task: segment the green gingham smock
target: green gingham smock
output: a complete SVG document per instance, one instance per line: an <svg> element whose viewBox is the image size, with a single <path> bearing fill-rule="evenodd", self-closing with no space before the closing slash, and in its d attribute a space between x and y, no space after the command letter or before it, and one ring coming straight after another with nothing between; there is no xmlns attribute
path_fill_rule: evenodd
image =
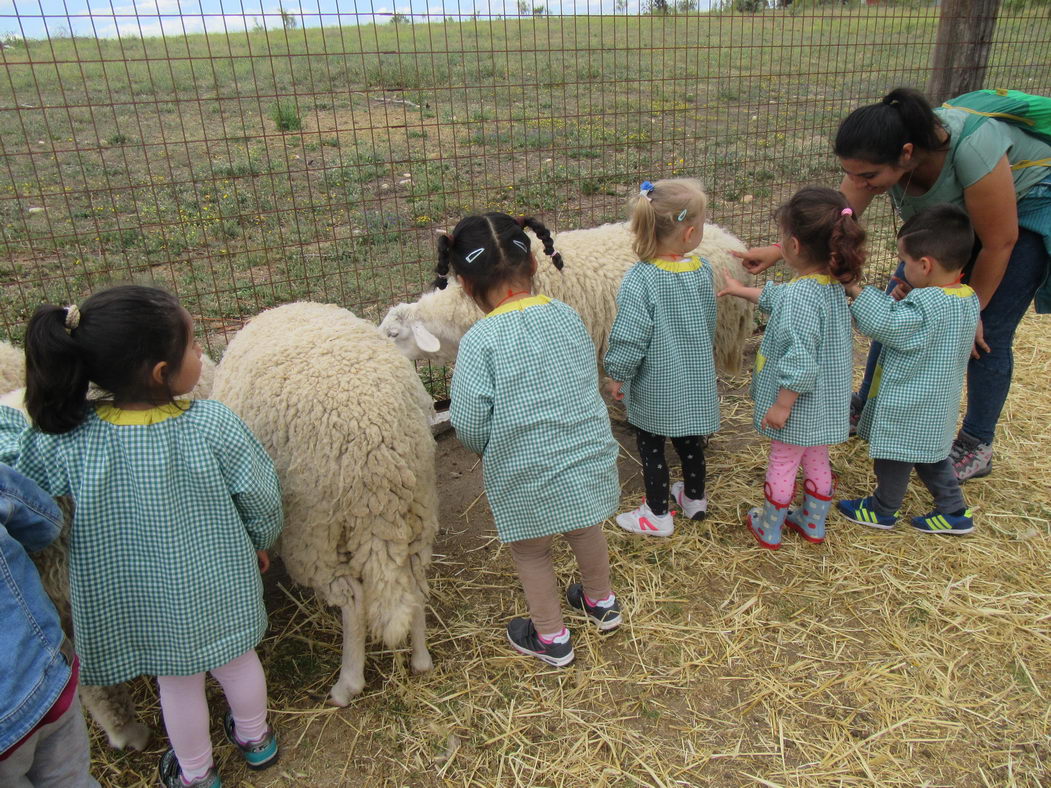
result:
<svg viewBox="0 0 1051 788"><path fill-rule="evenodd" d="M750 393L755 403L754 426L761 434L784 443L799 446L831 445L847 441L849 434L849 404L851 392L853 351L850 311L842 285L830 276L823 274L809 274L783 284L767 282L757 303L760 310L770 315L756 359ZM782 388L799 393L783 429L762 428L761 421L778 396Z"/></svg>
<svg viewBox="0 0 1051 788"><path fill-rule="evenodd" d="M617 296L617 311L604 360L607 375L622 384L629 423L651 433L668 437L711 435L721 426L712 340L716 329L716 305L711 266L705 259L692 256L682 260L658 259L636 263L625 275Z"/></svg>
<svg viewBox="0 0 1051 788"><path fill-rule="evenodd" d="M607 410L599 392L594 346L578 314L564 303L542 296L533 296L498 307L469 329L461 341L452 379L450 417L458 437L467 448L482 455L485 488L501 542L513 542L591 526L615 514L619 505L618 446L612 435Z"/></svg>
<svg viewBox="0 0 1051 788"><path fill-rule="evenodd" d="M969 286L914 288L899 302L875 287L865 287L851 308L858 331L884 345L858 427L858 435L870 441L870 457L914 463L940 462L948 456L955 431L966 368L973 345L980 310L978 298Z"/></svg>
<svg viewBox="0 0 1051 788"><path fill-rule="evenodd" d="M272 461L242 421L225 406L215 401L197 401L139 411L122 410L103 404L91 409L83 422L67 434L49 434L28 427L21 412L0 406L0 457L54 495L71 495L75 505L69 544L70 597L83 683L111 685L142 675L190 675L215 668L255 647L265 632L267 620L255 550L270 548L282 527L281 493Z"/></svg>

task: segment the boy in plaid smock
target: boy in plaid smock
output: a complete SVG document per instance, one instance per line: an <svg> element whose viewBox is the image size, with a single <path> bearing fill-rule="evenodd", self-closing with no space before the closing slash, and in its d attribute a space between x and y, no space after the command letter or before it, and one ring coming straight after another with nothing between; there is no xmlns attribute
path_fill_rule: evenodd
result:
<svg viewBox="0 0 1051 788"><path fill-rule="evenodd" d="M444 287L451 267L466 292L487 314L465 334L458 351L451 392L451 421L463 445L482 455L485 486L500 540L509 544L527 600L530 618L515 618L507 625L507 637L515 649L555 666L568 665L574 657L571 635L563 623L551 552L553 534L563 534L574 551L583 581L568 586L567 603L584 613L603 631L613 630L621 622L620 607L610 587L608 551L600 523L615 512L620 492L616 461L618 450L599 391L594 346L579 317L568 305L530 292L536 265L524 227L531 227L558 269L562 264L545 226L530 217L517 220L500 212L464 218L450 235L439 236L438 287Z"/></svg>
<svg viewBox="0 0 1051 788"><path fill-rule="evenodd" d="M894 291L899 300L871 286L863 289L850 307L858 330L883 345L857 433L869 441L878 486L870 497L839 501L838 508L850 521L885 530L895 526L913 467L934 498L934 511L911 519L912 527L929 534L961 534L973 531L973 522L949 458L962 393L963 381L975 338L980 308L974 290L960 282L960 274L972 254L974 236L970 220L960 208L942 203L913 216L899 230L898 245L907 284Z"/></svg>
<svg viewBox="0 0 1051 788"><path fill-rule="evenodd" d="M193 339L193 322L174 297L154 288L126 286L98 292L78 307L40 306L32 316L26 335L27 373L26 407L34 426L28 429L20 412L0 407L0 454L53 495L71 495L75 506L69 544L70 593L74 628L85 683L111 685L142 675L157 675L162 712L172 747L160 760L160 780L165 786L219 786L213 762L204 685L207 670L221 683L230 707L225 730L252 768L265 768L277 759L277 741L266 719L266 683L255 649L267 626L260 574L268 566L267 552L283 525L280 490L272 462L244 424L221 403L208 401L177 402L172 398L189 392L200 378L200 348ZM89 381L112 394L112 401L87 401Z"/></svg>
<svg viewBox="0 0 1051 788"><path fill-rule="evenodd" d="M627 271L617 296L617 312L603 364L613 381L613 396L626 402L628 420L635 428L647 499L636 510L617 515L617 523L628 532L667 537L674 532L673 517L668 508L669 476L665 455L665 440L669 436L681 460L684 480L673 485L670 492L688 517L701 520L707 512L705 438L719 428L719 407L712 343L716 321L716 308L711 265L692 253L702 241L707 199L699 182L692 179L672 179L644 183L632 202L631 217L634 250L642 260Z"/></svg>
<svg viewBox="0 0 1051 788"><path fill-rule="evenodd" d="M729 294L751 300L770 316L757 357L751 392L755 405L755 428L771 439L771 450L764 488L765 506L749 510L745 523L762 548L779 549L784 523L812 544L825 541L825 523L832 499L833 479L829 462L828 446L848 439L852 349L850 313L843 286L858 279L864 260L865 235L842 195L832 189L809 187L797 192L778 212L784 258L798 276L785 285L767 282L764 288L748 288L731 279L720 295ZM789 511L799 465L804 471L804 500L802 508Z"/></svg>

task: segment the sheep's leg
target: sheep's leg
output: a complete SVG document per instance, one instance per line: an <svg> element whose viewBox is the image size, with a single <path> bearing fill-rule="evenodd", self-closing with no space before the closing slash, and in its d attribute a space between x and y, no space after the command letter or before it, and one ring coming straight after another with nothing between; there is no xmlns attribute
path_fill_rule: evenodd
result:
<svg viewBox="0 0 1051 788"><path fill-rule="evenodd" d="M81 684L79 690L82 703L96 722L105 732L111 747L121 750L127 748L139 751L144 749L150 737L150 728L137 720L135 707L127 686L123 684L108 686L97 686Z"/></svg>
<svg viewBox="0 0 1051 788"><path fill-rule="evenodd" d="M346 706L354 696L358 695L364 688L365 624L364 606L361 594L355 594L352 599L344 603L341 609L343 628L343 652L339 679L331 690L328 703L337 706Z"/></svg>
<svg viewBox="0 0 1051 788"><path fill-rule="evenodd" d="M413 672L418 673L427 672L433 668L433 661L426 644L425 606L421 604L414 613L411 625L411 642L412 648L411 665Z"/></svg>

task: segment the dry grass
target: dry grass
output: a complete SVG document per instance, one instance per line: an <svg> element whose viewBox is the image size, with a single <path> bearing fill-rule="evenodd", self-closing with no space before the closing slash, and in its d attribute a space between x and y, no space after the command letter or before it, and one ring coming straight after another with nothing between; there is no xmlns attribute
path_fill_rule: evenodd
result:
<svg viewBox="0 0 1051 788"><path fill-rule="evenodd" d="M1046 447L1051 445L1051 350L1046 344L1051 318L1028 316L1016 341L1016 378L997 445L995 474L964 489L979 523L974 535L960 538L868 530L832 516L828 543L818 548L790 535L776 555L758 549L739 521L747 506L759 500L766 448L750 434L751 407L740 391L725 398L726 428L713 441L710 455L711 515L704 523L682 522L671 540L647 540L608 529L616 588L627 608L626 625L604 638L572 619L578 658L569 669L546 668L506 649L501 628L512 613L525 611L508 554L495 540L486 506L467 497L456 505L464 517L445 523L434 575L430 634L436 669L422 678L408 675L406 654L370 653L367 693L344 711L320 703L338 667L338 617L297 590L273 589L274 633L264 644L275 719L284 736L283 766L251 778L217 747L228 785L638 786L721 785L1036 786L1051 782L1051 576L1051 494ZM124 756L98 749L96 768L105 785L130 785L151 778L156 754ZM873 482L865 445L855 440L832 452L844 496L865 495ZM905 504L907 514L926 512L930 497L916 483ZM558 551L560 577L574 575L567 550ZM151 703L146 685L138 693Z"/></svg>

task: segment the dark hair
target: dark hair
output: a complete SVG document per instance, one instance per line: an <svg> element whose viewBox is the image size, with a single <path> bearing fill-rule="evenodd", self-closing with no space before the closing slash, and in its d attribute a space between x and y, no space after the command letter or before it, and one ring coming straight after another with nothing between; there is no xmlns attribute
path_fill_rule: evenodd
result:
<svg viewBox="0 0 1051 788"><path fill-rule="evenodd" d="M468 280L478 292L484 292L522 274L529 275L530 240L523 230L527 227L532 229L556 268L561 271L563 264L561 255L555 252L550 232L540 221L532 217L513 218L507 214L495 212L465 217L456 226L451 235L443 234L438 237L438 262L434 284L439 289L444 289L450 269L460 278Z"/></svg>
<svg viewBox="0 0 1051 788"><path fill-rule="evenodd" d="M849 284L859 279L865 259L864 243L867 236L841 192L825 187L809 186L800 190L786 203L777 210L775 217L786 234L798 240L807 258L814 262L827 261L829 273L841 283Z"/></svg>
<svg viewBox="0 0 1051 788"><path fill-rule="evenodd" d="M901 158L903 145L909 143L923 150L934 151L947 147L948 141L939 141L938 130L946 131L922 93L911 88L899 87L891 91L878 103L859 108L850 113L840 124L834 144L834 152L838 158L857 159L875 164L895 163Z"/></svg>
<svg viewBox="0 0 1051 788"><path fill-rule="evenodd" d="M117 401L157 401L158 393L149 376L154 364L167 361L169 376L177 373L189 342L189 330L184 311L174 296L160 289L141 286L116 286L91 295L80 307L38 306L29 322L25 339L26 359L26 408L34 424L45 433L66 433L83 421L86 413L89 381L111 393ZM172 401L172 392L166 385L166 401Z"/></svg>
<svg viewBox="0 0 1051 788"><path fill-rule="evenodd" d="M971 259L975 241L975 236L972 224L966 212L954 205L944 203L932 206L910 217L902 226L897 235L905 252L913 259L929 257L937 261L945 270L952 271L963 269Z"/></svg>

